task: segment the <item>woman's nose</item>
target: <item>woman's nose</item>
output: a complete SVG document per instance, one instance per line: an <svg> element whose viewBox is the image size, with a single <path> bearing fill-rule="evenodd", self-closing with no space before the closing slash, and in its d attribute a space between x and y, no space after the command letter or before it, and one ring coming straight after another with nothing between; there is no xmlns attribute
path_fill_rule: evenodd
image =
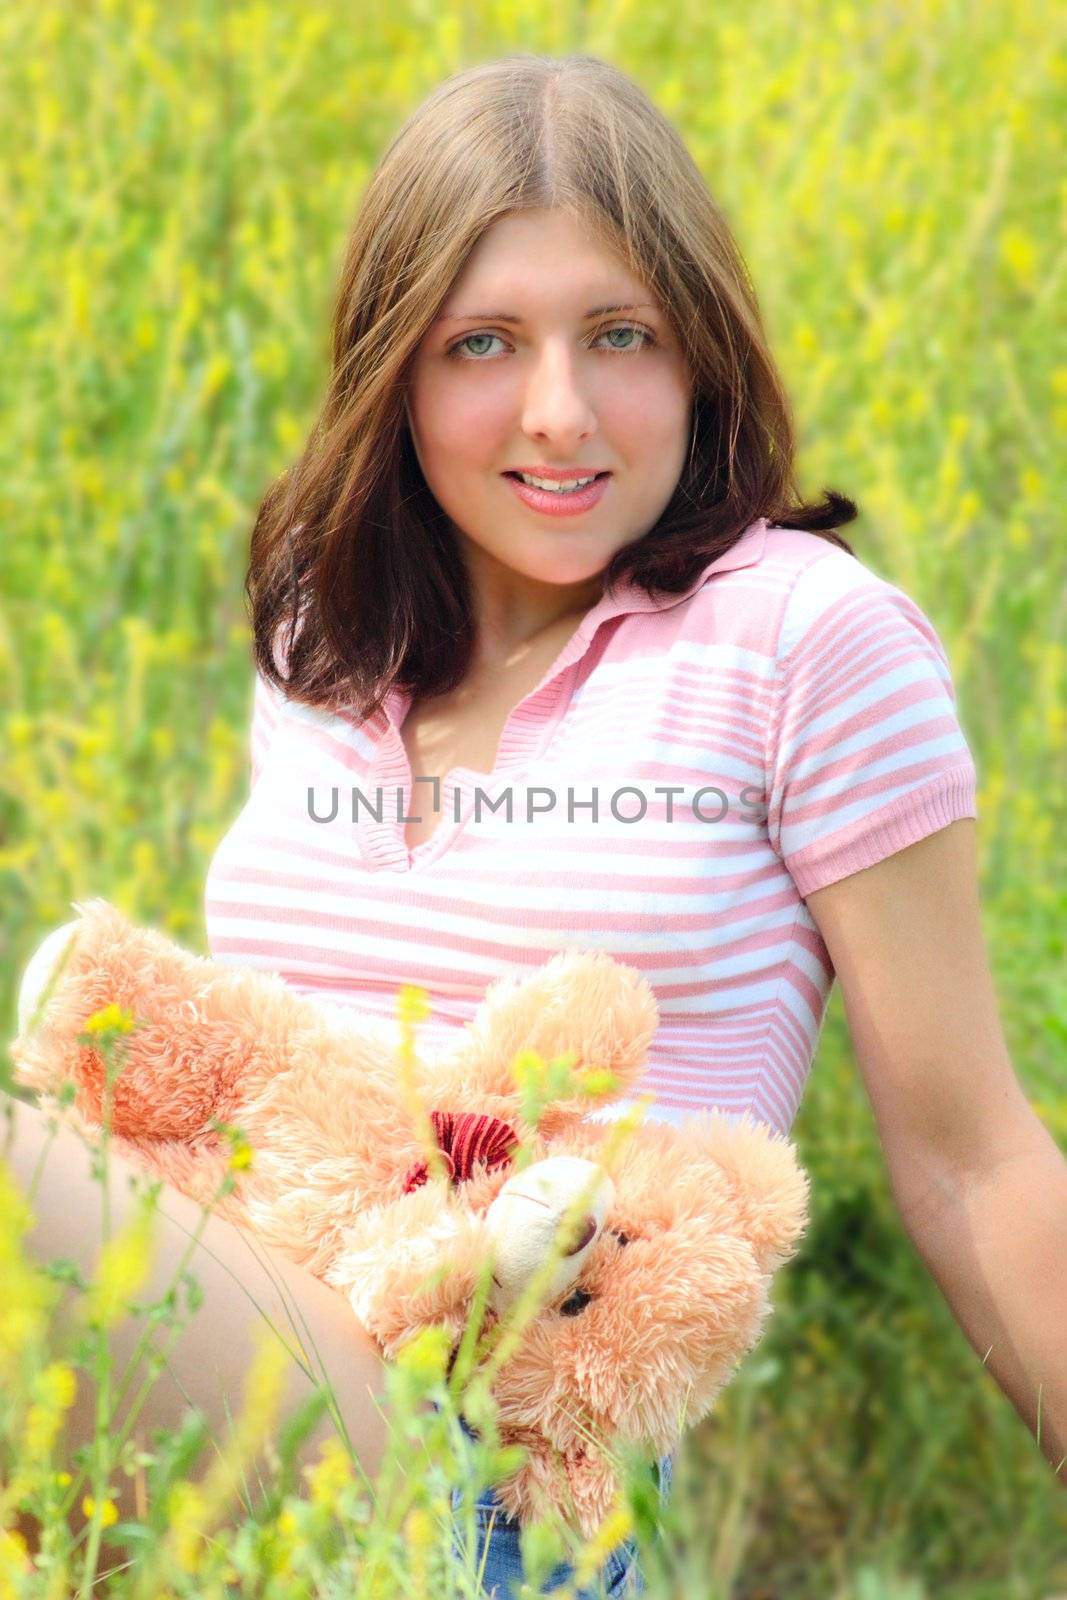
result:
<svg viewBox="0 0 1067 1600"><path fill-rule="evenodd" d="M527 382L523 410L523 427L528 434L568 437L585 435L596 430L596 416L582 378L576 367L574 356L562 342L547 344L536 360Z"/></svg>

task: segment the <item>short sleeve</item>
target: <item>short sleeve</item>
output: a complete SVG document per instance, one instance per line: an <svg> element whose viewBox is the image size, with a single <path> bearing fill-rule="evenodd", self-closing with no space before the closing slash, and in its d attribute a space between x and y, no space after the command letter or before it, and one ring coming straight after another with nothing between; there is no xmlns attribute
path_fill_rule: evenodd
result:
<svg viewBox="0 0 1067 1600"><path fill-rule="evenodd" d="M932 623L910 597L845 552L834 551L806 567L790 590L779 633L774 699L767 753L768 834L803 896L872 865L958 819L977 816L975 762L957 715L956 697L946 652Z"/></svg>

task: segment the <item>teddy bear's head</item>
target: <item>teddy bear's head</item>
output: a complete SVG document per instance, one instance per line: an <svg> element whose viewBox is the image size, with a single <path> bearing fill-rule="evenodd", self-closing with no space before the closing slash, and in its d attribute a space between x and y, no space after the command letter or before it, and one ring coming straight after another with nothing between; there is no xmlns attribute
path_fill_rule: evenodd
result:
<svg viewBox="0 0 1067 1600"><path fill-rule="evenodd" d="M793 1253L805 1226L809 1183L788 1141L754 1120L710 1111L678 1127L646 1123L613 1140L610 1125L586 1121L537 1146L528 1166L479 1174L461 1186L430 1183L356 1226L329 1277L350 1296L357 1313L392 1356L426 1322L445 1323L457 1350L485 1261L493 1261L493 1284L483 1329L490 1361L494 1328L499 1334L570 1205L585 1194L553 1275L542 1290L537 1311L491 1383L502 1441L526 1446L528 1462L496 1491L509 1513L523 1521L552 1507L574 1517L590 1535L610 1509L619 1486L614 1439L659 1455L676 1447L683 1429L704 1417L745 1353L757 1343L772 1307L768 1292L775 1269Z"/></svg>

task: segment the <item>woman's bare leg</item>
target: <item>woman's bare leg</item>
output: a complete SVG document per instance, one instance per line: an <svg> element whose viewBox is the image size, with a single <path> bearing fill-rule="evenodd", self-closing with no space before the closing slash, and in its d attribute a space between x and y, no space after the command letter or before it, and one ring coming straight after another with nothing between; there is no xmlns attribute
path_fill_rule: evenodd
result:
<svg viewBox="0 0 1067 1600"><path fill-rule="evenodd" d="M291 1348L302 1346L321 1383L325 1374L362 1471L373 1481L384 1453L388 1432L384 1416L385 1369L377 1348L340 1294L241 1227L209 1215L186 1266L201 1286L203 1301L182 1332L168 1362L151 1387L133 1433L147 1446L155 1428L175 1429L190 1403L203 1413L220 1447L230 1437L230 1420L240 1414L254 1336L266 1316ZM26 1253L40 1265L60 1257L73 1260L86 1280L94 1277L102 1238L102 1184L91 1176L91 1153L83 1137L61 1124L53 1134L46 1112L0 1092L0 1151L31 1206L36 1225L26 1237ZM158 1299L170 1285L202 1219L201 1208L167 1185L157 1199L154 1264L137 1300ZM111 1231L117 1233L133 1218L138 1202L129 1178L143 1171L111 1151L108 1158ZM79 1372L79 1389L66 1426L67 1454L94 1438L96 1393L87 1373ZM111 1333L113 1395L145 1328L144 1318L128 1318ZM278 1421L292 1415L315 1387L294 1358ZM116 1469L111 1480L116 1505L123 1519L145 1514L136 1502L135 1481ZM317 1459L323 1441L340 1430L327 1412L295 1457L302 1466ZM116 1419L120 1430L131 1394L139 1392L146 1370L142 1363ZM153 1345L165 1349L169 1329L163 1324L153 1333ZM71 1290L58 1308L61 1319L73 1306ZM216 1458L211 1450L196 1473L203 1476ZM5 1110L15 1114L10 1142ZM255 1464L248 1463L247 1480L255 1484Z"/></svg>

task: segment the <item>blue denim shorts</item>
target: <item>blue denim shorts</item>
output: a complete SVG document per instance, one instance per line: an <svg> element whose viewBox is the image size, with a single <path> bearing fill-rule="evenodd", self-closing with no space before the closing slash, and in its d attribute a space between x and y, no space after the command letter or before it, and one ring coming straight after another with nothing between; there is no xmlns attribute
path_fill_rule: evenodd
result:
<svg viewBox="0 0 1067 1600"><path fill-rule="evenodd" d="M482 1492L473 1507L477 1547L474 1553L475 1568L482 1571L482 1588L487 1600L516 1600L524 1578L520 1541L520 1525L507 1517L491 1485ZM619 1544L607 1557L593 1586L576 1592L576 1600L597 1600L601 1594L620 1600L645 1593L645 1584L637 1559L636 1542L629 1538ZM547 1596L573 1578L573 1565L561 1561L550 1573L538 1593ZM658 1476L661 1508L666 1503L671 1485L673 1458L669 1454L658 1462ZM454 1520L463 1503L463 1489L455 1488L451 1496ZM458 1561L461 1554L454 1542L452 1551ZM469 1431L461 1418L464 1431Z"/></svg>

